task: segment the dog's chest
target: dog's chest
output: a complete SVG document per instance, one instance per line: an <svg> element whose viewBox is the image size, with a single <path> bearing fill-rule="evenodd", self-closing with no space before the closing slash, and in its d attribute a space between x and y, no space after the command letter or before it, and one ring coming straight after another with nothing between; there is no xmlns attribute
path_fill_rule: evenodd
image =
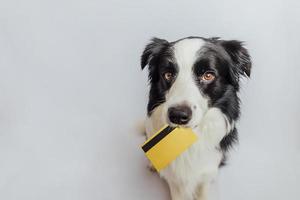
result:
<svg viewBox="0 0 300 200"><path fill-rule="evenodd" d="M205 182L210 180L216 176L218 169L222 156L221 152L214 148L206 148L202 141L198 141L189 148L189 149L176 158L168 167L164 169L160 172L160 176L170 181L175 182L180 182L184 184L189 183L193 183L193 181L197 182L197 183L201 182Z"/></svg>
<svg viewBox="0 0 300 200"><path fill-rule="evenodd" d="M185 184L195 182L195 184L201 182L206 182L214 178L217 173L221 160L223 155L218 149L217 143L213 142L215 137L207 137L207 135L214 136L213 132L208 131L206 136L202 135L200 131L194 130L198 136L198 140L188 149L180 155L168 166L164 169L160 171L160 176L168 181ZM165 122L154 117L153 118L146 120L146 132L148 137L162 126Z"/></svg>

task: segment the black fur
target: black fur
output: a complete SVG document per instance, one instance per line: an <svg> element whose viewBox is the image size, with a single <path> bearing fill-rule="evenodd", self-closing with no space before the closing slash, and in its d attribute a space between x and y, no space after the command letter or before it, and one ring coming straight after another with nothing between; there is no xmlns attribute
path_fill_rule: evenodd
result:
<svg viewBox="0 0 300 200"><path fill-rule="evenodd" d="M209 97L209 106L219 108L227 117L230 123L239 119L240 111L240 101L237 94L239 90L239 81L241 76L250 77L251 69L251 60L247 50L243 47L243 43L239 41L233 40L228 41L215 38L190 37L186 39L197 38L204 40L205 44L199 52L198 60L195 63L193 67L194 76L198 77L207 71L211 71L216 74L216 78L213 82L204 84L196 78L195 79L199 89L202 93ZM173 42L169 42L165 40L154 38L146 47L141 58L141 67L143 70L147 64L149 71L150 89L148 106L147 111L150 116L153 109L165 101L165 94L171 86L173 84L165 81L162 76L164 72L169 71L176 75L178 71L178 68L176 62L173 57L172 46L177 42L183 39ZM238 140L236 127L220 142L220 148L224 153L224 158L221 166L225 161L225 152Z"/></svg>
<svg viewBox="0 0 300 200"><path fill-rule="evenodd" d="M152 110L159 105L165 101L165 92L170 88L171 84L166 82L162 77L163 73L170 70L173 74L177 72L177 68L174 64L169 61L169 59L172 59L172 53L170 49L171 44L165 40L159 39L154 37L151 42L147 45L142 55L141 60L141 67L143 70L147 64L149 67L149 80L151 85L149 95L149 99L147 109L149 116Z"/></svg>

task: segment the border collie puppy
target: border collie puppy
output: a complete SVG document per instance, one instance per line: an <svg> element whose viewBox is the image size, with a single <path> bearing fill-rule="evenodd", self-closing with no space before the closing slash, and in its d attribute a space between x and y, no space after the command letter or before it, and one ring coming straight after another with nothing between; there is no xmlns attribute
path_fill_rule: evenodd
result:
<svg viewBox="0 0 300 200"><path fill-rule="evenodd" d="M216 176L220 167L224 164L227 151L237 140L237 131L235 127L235 122L239 119L240 109L239 104L240 100L237 94L239 90L239 81L241 76L250 77L251 61L247 50L243 46L242 42L234 40L227 41L216 38L188 37L172 42L161 39L155 38L146 46L141 58L141 66L143 70L148 65L150 86L149 100L147 109L148 115L146 121L146 135L149 137L165 125L190 127L199 137L198 141L182 154L166 168L159 172L160 176L167 181L170 189L172 200L206 200L208 188L211 182Z"/></svg>

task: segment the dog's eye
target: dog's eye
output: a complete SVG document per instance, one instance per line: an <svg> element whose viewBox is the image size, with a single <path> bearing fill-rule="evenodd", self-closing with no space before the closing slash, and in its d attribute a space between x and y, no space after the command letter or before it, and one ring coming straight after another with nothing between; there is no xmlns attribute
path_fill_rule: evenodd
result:
<svg viewBox="0 0 300 200"><path fill-rule="evenodd" d="M205 72L200 78L201 81L205 81L208 82L209 80L209 82L214 80L215 78L215 74L212 72Z"/></svg>
<svg viewBox="0 0 300 200"><path fill-rule="evenodd" d="M165 72L167 73L163 73L165 74L163 75L165 80L169 82L173 79L173 73L169 72Z"/></svg>

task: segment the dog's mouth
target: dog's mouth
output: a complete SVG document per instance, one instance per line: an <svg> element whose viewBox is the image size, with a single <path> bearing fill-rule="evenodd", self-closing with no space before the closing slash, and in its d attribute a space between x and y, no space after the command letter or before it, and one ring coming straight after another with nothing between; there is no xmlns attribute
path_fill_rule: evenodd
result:
<svg viewBox="0 0 300 200"><path fill-rule="evenodd" d="M188 128L195 129L199 126L198 125L184 124L185 125L175 124L171 122L169 121L171 120L167 120L167 125L171 127L179 127Z"/></svg>

